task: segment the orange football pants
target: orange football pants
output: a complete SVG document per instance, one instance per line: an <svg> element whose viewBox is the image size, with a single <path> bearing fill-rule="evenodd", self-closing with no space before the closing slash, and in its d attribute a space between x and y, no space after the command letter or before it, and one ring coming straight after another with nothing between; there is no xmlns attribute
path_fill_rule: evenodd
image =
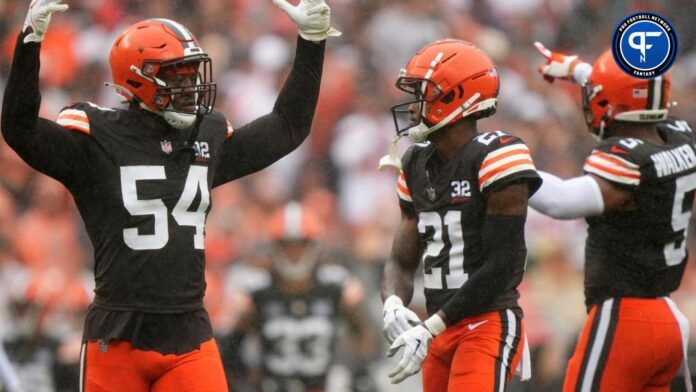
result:
<svg viewBox="0 0 696 392"><path fill-rule="evenodd" d="M463 319L434 338L432 342L422 369L423 391L428 392L462 391L473 392L500 392L504 391L522 357L524 346L524 333L522 320L509 310L499 310Z"/></svg>
<svg viewBox="0 0 696 392"><path fill-rule="evenodd" d="M684 359L685 349L682 343L682 333L688 333L688 324L684 322L685 318L669 298L644 299L636 298L612 298L592 307L590 311L573 355L567 367L563 392L668 392L672 381L675 377Z"/></svg>
<svg viewBox="0 0 696 392"><path fill-rule="evenodd" d="M108 346L102 345L101 350L99 342L87 342L83 347L82 358L81 391L88 392L228 392L227 384L220 357L215 340L213 339L201 344L200 348L184 354L178 355L171 354L163 355L154 351L135 350L128 341L111 341Z"/></svg>

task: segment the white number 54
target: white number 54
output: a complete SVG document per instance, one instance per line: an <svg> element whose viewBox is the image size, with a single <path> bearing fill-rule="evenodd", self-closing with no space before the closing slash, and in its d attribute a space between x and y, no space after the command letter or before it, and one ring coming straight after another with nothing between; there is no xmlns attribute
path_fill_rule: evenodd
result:
<svg viewBox="0 0 696 392"><path fill-rule="evenodd" d="M138 199L137 192L137 180L166 180L166 174L163 166L127 166L121 168L121 184L124 206L132 216L142 216L151 215L154 220L154 232L150 234L140 234L137 227L123 229L124 244L135 250L150 250L163 248L169 240L168 213L167 208L162 199ZM193 237L194 249L204 249L204 227L206 214L210 201L207 177L208 168L204 166L191 166L180 198L172 212L172 216L180 226L194 226L196 231ZM199 189L201 193L200 203L196 211L189 211Z"/></svg>

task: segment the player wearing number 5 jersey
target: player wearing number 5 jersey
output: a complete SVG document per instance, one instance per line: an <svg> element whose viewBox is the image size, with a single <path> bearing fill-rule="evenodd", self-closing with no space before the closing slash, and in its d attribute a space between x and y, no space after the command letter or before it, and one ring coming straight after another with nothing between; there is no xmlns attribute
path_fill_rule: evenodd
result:
<svg viewBox="0 0 696 392"><path fill-rule="evenodd" d="M587 216L588 228L585 269L585 290L588 318L566 372L563 391L668 391L680 367L686 372L687 391L691 389L685 358L689 323L668 296L680 285L687 258L686 240L696 186L696 146L693 133L685 122L666 117L671 82L669 74L650 79L636 79L620 71L608 50L598 58L593 66L578 61L576 56L565 56L536 45L549 61L539 69L548 81L558 77L581 83L586 119L592 133L602 139L583 164L586 175L564 181L550 174L540 171L545 183L530 201L530 206L546 214L563 220Z"/></svg>
<svg viewBox="0 0 696 392"><path fill-rule="evenodd" d="M397 81L397 87L414 95L413 101L394 107L397 134L407 133L417 142L428 142L412 146L400 161L394 156L384 158L382 162L401 169L397 185L402 217L384 273L382 295L384 299L384 334L392 344L388 355L393 356L400 348L404 349L401 359L389 375L392 383L398 383L423 368L423 387L425 391L504 391L526 350L521 310L517 302L519 295L517 289L524 272L526 255L524 228L528 197L541 185L528 149L520 139L502 131L477 133L477 120L495 113L499 84L496 67L483 52L465 41L445 40L432 43L421 50L412 58ZM423 322L405 306L412 298L414 274L422 258L423 264L425 295L429 318ZM408 113L412 123L401 128L398 116ZM523 367L523 378L528 377L530 369Z"/></svg>
<svg viewBox="0 0 696 392"><path fill-rule="evenodd" d="M210 205L210 189L264 168L296 148L309 133L319 91L325 39L336 32L330 28L328 7L323 1L301 2L296 8L281 0L276 3L287 12L300 28L295 63L271 113L235 131L220 113L213 111L216 88L212 80L211 60L188 29L172 20L150 19L129 27L114 43L110 58L114 88L130 104L128 109L105 109L89 103L73 104L61 111L56 122L39 117L39 51L52 13L68 9L58 0L33 0L23 31L19 36L2 106L2 134L9 145L33 168L62 182L74 197L95 250L95 298L86 318L84 334L82 388L87 391L227 391L226 383L207 313L203 310L204 280L204 224Z"/></svg>

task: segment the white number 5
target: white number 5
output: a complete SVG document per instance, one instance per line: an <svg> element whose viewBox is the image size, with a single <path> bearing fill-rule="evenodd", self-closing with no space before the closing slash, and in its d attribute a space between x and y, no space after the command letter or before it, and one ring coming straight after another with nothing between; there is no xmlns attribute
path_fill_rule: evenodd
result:
<svg viewBox="0 0 696 392"><path fill-rule="evenodd" d="M137 227L123 229L124 243L134 250L144 250L161 249L166 245L169 239L168 214L167 208L162 199L138 199L137 192L137 180L166 180L166 174L163 166L128 166L121 168L121 184L124 206L132 216L141 216L152 215L154 220L154 232L150 234L140 234ZM207 179L207 167L201 166L191 166L180 198L171 214L180 226L193 226L196 230L193 240L195 249L204 249L204 229L205 217L210 201ZM199 188L201 192L201 198L199 206L195 212L189 211Z"/></svg>
<svg viewBox="0 0 696 392"><path fill-rule="evenodd" d="M692 204L689 202L688 209L684 212L684 200L686 193L696 189L696 172L685 176L681 177L676 180L675 197L672 212L672 227L675 232L683 231L683 237L680 241L676 241L666 244L664 248L664 255L667 266L674 266L682 263L686 255L686 240L688 232L688 225L691 214Z"/></svg>

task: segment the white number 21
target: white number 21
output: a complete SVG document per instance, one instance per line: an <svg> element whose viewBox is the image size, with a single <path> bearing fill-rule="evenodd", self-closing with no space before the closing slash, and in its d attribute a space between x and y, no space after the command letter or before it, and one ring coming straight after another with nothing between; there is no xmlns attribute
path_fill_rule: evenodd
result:
<svg viewBox="0 0 696 392"><path fill-rule="evenodd" d="M135 250L150 250L163 248L169 240L168 211L162 199L138 199L136 182L140 180L166 180L164 166L127 166L121 168L121 184L124 206L132 216L140 216L151 215L154 220L154 232L150 234L140 234L137 227L124 229L123 234L126 245ZM193 226L196 230L193 239L195 249L204 249L204 228L206 211L210 203L207 176L208 168L203 166L191 166L180 198L172 212L172 216L180 226ZM189 211L199 189L201 193L200 203L196 211Z"/></svg>

